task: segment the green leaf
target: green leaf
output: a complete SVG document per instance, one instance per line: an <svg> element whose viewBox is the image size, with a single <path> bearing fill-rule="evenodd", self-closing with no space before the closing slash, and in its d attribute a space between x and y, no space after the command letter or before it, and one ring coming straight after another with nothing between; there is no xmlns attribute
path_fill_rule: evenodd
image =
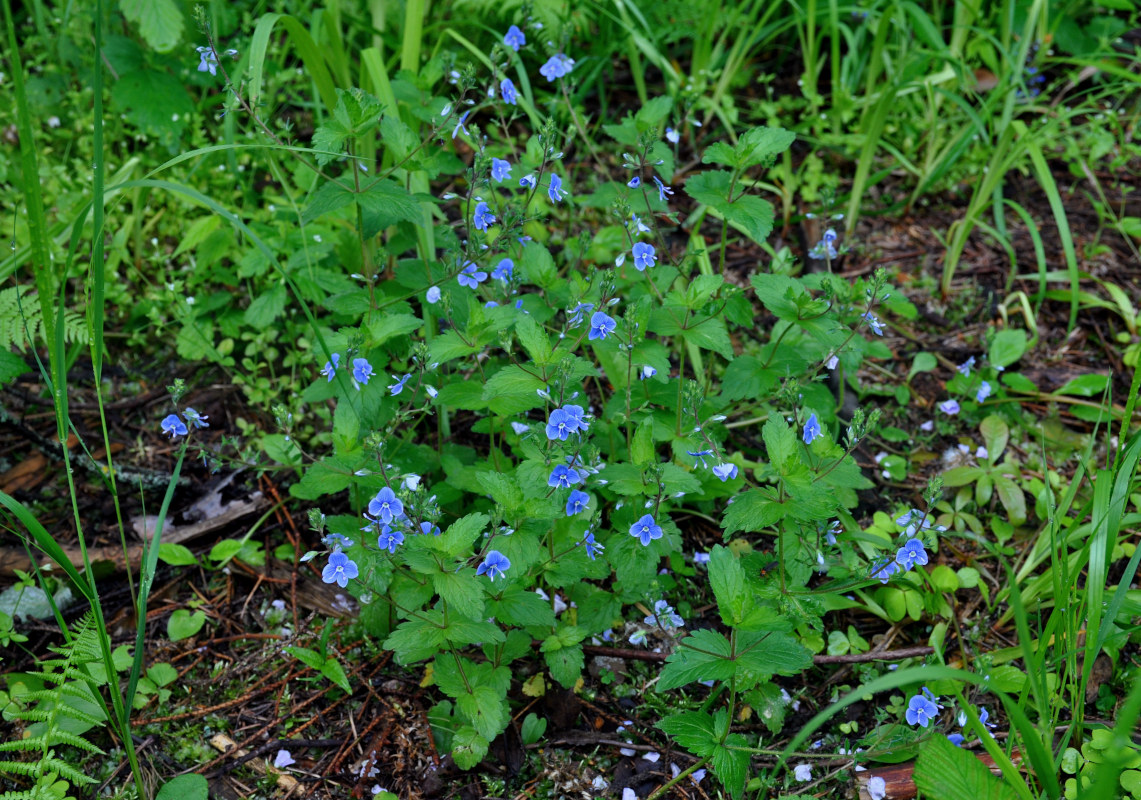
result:
<svg viewBox="0 0 1141 800"><path fill-rule="evenodd" d="M524 247L520 267L526 281L535 284L543 289L550 289L558 278L558 271L550 252L541 244L531 242Z"/></svg>
<svg viewBox="0 0 1141 800"><path fill-rule="evenodd" d="M1103 395L1109 383L1109 376L1101 374L1088 374L1080 376L1069 381L1055 392L1058 394L1088 397Z"/></svg>
<svg viewBox="0 0 1141 800"><path fill-rule="evenodd" d="M26 373L31 371L24 359L14 353L7 350L0 350L0 384L4 384Z"/></svg>
<svg viewBox="0 0 1141 800"><path fill-rule="evenodd" d="M544 658L553 679L566 688L573 687L581 675L584 664L584 652L580 643L568 647L564 647L554 650L544 650Z"/></svg>
<svg viewBox="0 0 1141 800"><path fill-rule="evenodd" d="M552 353L549 337L540 325L529 315L524 315L516 324L515 329L521 343L535 366L543 367L550 364Z"/></svg>
<svg viewBox="0 0 1141 800"><path fill-rule="evenodd" d="M797 439L795 431L790 427L781 414L772 414L762 429L762 437L765 443L769 462L782 473L789 462L796 458L796 445Z"/></svg>
<svg viewBox="0 0 1141 800"><path fill-rule="evenodd" d="M523 503L523 495L514 477L495 472L480 472L478 476L479 483L492 498L496 502L503 506L507 511L512 512L519 508Z"/></svg>
<svg viewBox="0 0 1141 800"><path fill-rule="evenodd" d="M352 691L346 674L342 666L336 658L332 657L328 657L320 667L320 671L322 675L350 695Z"/></svg>
<svg viewBox="0 0 1141 800"><path fill-rule="evenodd" d="M371 337L371 345L377 346L393 338L415 332L423 326L423 320L411 314L386 314L367 324L367 329Z"/></svg>
<svg viewBox="0 0 1141 800"><path fill-rule="evenodd" d="M282 648L288 653L311 669L319 671L323 668L325 659L321 654L313 649L293 645Z"/></svg>
<svg viewBox="0 0 1141 800"><path fill-rule="evenodd" d="M781 693L781 689L776 683L764 683L747 693L744 698L754 710L758 718L769 730L774 735L779 734L783 727L785 718L789 708L789 703Z"/></svg>
<svg viewBox="0 0 1141 800"><path fill-rule="evenodd" d="M730 734L726 739L724 744L718 744L712 755L711 763L715 774L734 800L740 797L744 790L750 757L749 742L742 734Z"/></svg>
<svg viewBox="0 0 1141 800"><path fill-rule="evenodd" d="M507 727L510 717L505 697L500 696L492 686L480 685L472 687L471 693L464 693L456 698L456 707L458 712L467 719L479 734L488 740L492 740Z"/></svg>
<svg viewBox="0 0 1141 800"><path fill-rule="evenodd" d="M732 167L736 166L738 161L738 156L734 149L728 144L721 142L716 142L706 149L702 158L702 163L714 163Z"/></svg>
<svg viewBox="0 0 1141 800"><path fill-rule="evenodd" d="M316 158L319 164L324 165L337 158L342 152L347 139L360 136L370 131L379 123L382 106L378 99L358 88L347 90L336 88L337 102L333 116L317 128L312 138L314 149L328 152L316 154Z"/></svg>
<svg viewBox="0 0 1141 800"><path fill-rule="evenodd" d="M502 643L507 639L499 627L493 623L480 621L473 621L454 616L450 619L444 631L447 640L455 644Z"/></svg>
<svg viewBox="0 0 1141 800"><path fill-rule="evenodd" d="M728 197L732 179L731 173L724 171L708 171L690 178L685 185L685 190L692 198L706 205L725 220L739 228L757 243L762 243L771 232L774 221L774 210L769 202L758 197L740 194L730 202ZM740 191L739 185L734 191Z"/></svg>
<svg viewBox="0 0 1141 800"><path fill-rule="evenodd" d="M427 539L428 543L437 551L446 553L453 558L457 558L469 552L476 538L482 533L490 518L486 514L478 513L472 513L461 518L448 527L441 536Z"/></svg>
<svg viewBox="0 0 1141 800"><path fill-rule="evenodd" d="M184 86L174 77L166 73L143 69L139 69L122 75L112 88L112 104L134 125L144 132L159 137L165 145L172 146L185 130L188 120L195 110Z"/></svg>
<svg viewBox="0 0 1141 800"><path fill-rule="evenodd" d="M473 569L465 568L458 573L448 572L438 572L432 575L433 589L450 605L451 609L471 619L482 619L484 609L484 596L482 586Z"/></svg>
<svg viewBox="0 0 1141 800"><path fill-rule="evenodd" d="M207 780L204 776L197 774L184 774L176 777L163 784L156 796L156 800L208 800L209 792L209 785Z"/></svg>
<svg viewBox="0 0 1141 800"><path fill-rule="evenodd" d="M756 532L761 531L777 523L788 514L788 507L773 497L770 489L751 489L735 497L734 501L727 509L721 521L727 536L737 531Z"/></svg>
<svg viewBox="0 0 1141 800"><path fill-rule="evenodd" d="M1006 422L1000 417L996 415L988 415L980 425L980 431L984 439L984 444L987 450L987 458L993 463L998 461L1009 440L1009 428Z"/></svg>
<svg viewBox="0 0 1141 800"><path fill-rule="evenodd" d="M456 358L466 357L482 350L480 345L468 345L456 330L450 329L435 337L432 341L429 348L432 360L441 364Z"/></svg>
<svg viewBox="0 0 1141 800"><path fill-rule="evenodd" d="M792 145L796 137L795 133L778 127L758 126L747 131L740 137L735 149L737 167L743 169L762 164L768 164Z"/></svg>
<svg viewBox="0 0 1141 800"><path fill-rule="evenodd" d="M638 424L632 440L630 457L634 464L643 467L656 462L656 454L653 439L653 420L652 416L648 416Z"/></svg>
<svg viewBox="0 0 1141 800"><path fill-rule="evenodd" d="M555 617L551 605L534 592L528 591L517 585L512 585L503 591L499 598L490 602L489 613L504 624L526 627L548 627L555 625Z"/></svg>
<svg viewBox="0 0 1141 800"><path fill-rule="evenodd" d="M743 631L738 634L737 647L739 671L761 676L784 675L794 675L812 666L812 653L791 636L784 633L768 631Z"/></svg>
<svg viewBox="0 0 1141 800"><path fill-rule="evenodd" d="M702 629L693 632L679 643L678 648L668 657L657 684L657 690L663 692L695 682L706 680L728 680L736 671L734 662L730 659L731 647L729 641L720 633L707 629Z"/></svg>
<svg viewBox="0 0 1141 800"><path fill-rule="evenodd" d="M528 713L525 718L521 726L520 735L524 745L535 744L541 739L547 728L547 720L538 716L533 713Z"/></svg>
<svg viewBox="0 0 1141 800"><path fill-rule="evenodd" d="M717 744L714 729L714 719L710 714L697 711L688 711L669 716L658 722L657 726L665 732L679 745L699 757L705 757L711 755Z"/></svg>
<svg viewBox="0 0 1141 800"><path fill-rule="evenodd" d="M306 469L301 481L290 487L290 493L296 498L306 500L314 500L326 495L342 491L352 484L355 472L361 465L357 459L339 456L331 456L322 459Z"/></svg>
<svg viewBox="0 0 1141 800"><path fill-rule="evenodd" d="M471 726L462 726L455 731L452 740L452 756L454 761L459 768L465 770L471 769L478 765L487 754L490 742Z"/></svg>
<svg viewBox="0 0 1141 800"><path fill-rule="evenodd" d="M285 285L277 284L254 299L244 313L244 320L246 324L254 328L261 329L268 327L284 310L288 295Z"/></svg>
<svg viewBox="0 0 1141 800"><path fill-rule="evenodd" d="M734 357L734 351L724 321L718 317L707 317L703 319L687 323L687 327L681 329L681 336L686 342L706 350L714 351L729 361Z"/></svg>
<svg viewBox="0 0 1141 800"><path fill-rule="evenodd" d="M160 53L170 52L182 39L183 19L177 3L173 0L121 0L119 6L125 18L137 26L140 34L150 47Z"/></svg>
<svg viewBox="0 0 1141 800"><path fill-rule="evenodd" d="M447 638L441 625L432 623L442 623L442 616L437 612L427 612L428 619L410 619L400 624L382 644L385 649L394 651L397 663L406 664L434 657Z"/></svg>
<svg viewBox="0 0 1141 800"><path fill-rule="evenodd" d="M346 207L355 202L360 205L364 222L363 236L370 237L376 235L379 231L400 221L423 222L421 203L403 187L388 179L374 182L361 192L355 192L346 186L330 181L326 182L312 195L303 215L303 223L308 224L324 215Z"/></svg>
<svg viewBox="0 0 1141 800"><path fill-rule="evenodd" d="M1014 800L1019 797L1015 790L993 775L973 753L954 746L945 736L934 736L921 748L914 774L915 785L923 795L948 800Z"/></svg>
<svg viewBox="0 0 1141 800"><path fill-rule="evenodd" d="M709 575L711 584L722 620L727 625L734 626L743 621L752 602L752 595L747 586L745 573L739 559L729 549L717 544L712 550L709 565Z"/></svg>
<svg viewBox="0 0 1141 800"><path fill-rule="evenodd" d="M1003 329L995 334L988 351L988 359L993 366L1000 367L1007 367L1019 360L1025 352L1027 347L1027 335L1024 330L1016 329Z"/></svg>
<svg viewBox="0 0 1141 800"><path fill-rule="evenodd" d="M483 399L488 401L489 408L494 412L503 416L515 415L543 405L544 401L536 392L546 388L546 383L526 369L517 365L508 365L498 371L487 380L483 392Z"/></svg>
<svg viewBox="0 0 1141 800"><path fill-rule="evenodd" d="M197 565L197 560L191 551L183 545L174 543L161 543L159 547L158 558L168 565L175 566Z"/></svg>
<svg viewBox="0 0 1141 800"><path fill-rule="evenodd" d="M185 609L178 609L172 613L167 626L168 636L171 641L179 641L196 635L203 627L206 621L206 616L204 612L199 610L192 613Z"/></svg>
<svg viewBox="0 0 1141 800"><path fill-rule="evenodd" d="M146 672L147 677L158 687L165 687L178 679L178 672L173 666L168 663L157 663L148 668Z"/></svg>

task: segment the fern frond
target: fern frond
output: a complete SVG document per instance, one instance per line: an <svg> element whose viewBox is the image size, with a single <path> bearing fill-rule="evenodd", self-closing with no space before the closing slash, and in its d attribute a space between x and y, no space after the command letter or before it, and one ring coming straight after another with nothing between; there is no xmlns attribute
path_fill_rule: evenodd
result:
<svg viewBox="0 0 1141 800"><path fill-rule="evenodd" d="M41 735L3 742L0 742L0 752L31 752L35 751L39 752L50 747L50 742L47 741L45 735Z"/></svg>
<svg viewBox="0 0 1141 800"><path fill-rule="evenodd" d="M43 796L35 790L14 790L0 794L0 800L39 800Z"/></svg>
<svg viewBox="0 0 1141 800"><path fill-rule="evenodd" d="M53 750L44 760L43 766L57 773L61 777L73 784L90 784L97 783L96 779L84 773L55 756Z"/></svg>
<svg viewBox="0 0 1141 800"><path fill-rule="evenodd" d="M18 709L10 707L4 714L13 719L17 719L30 722L47 722L51 714L50 710L45 708L30 708ZM23 701L23 695L20 700Z"/></svg>
<svg viewBox="0 0 1141 800"><path fill-rule="evenodd" d="M39 299L35 291L22 287L14 287L0 291L0 348L7 350L14 346L24 352L28 347L28 333L33 340L49 339L54 333L45 331ZM63 314L64 338L69 343L88 343L88 332L84 317L73 310L65 310Z"/></svg>
<svg viewBox="0 0 1141 800"><path fill-rule="evenodd" d="M69 731L60 729L55 731L52 737L51 745L69 745L93 754L105 754L105 751L82 737Z"/></svg>
<svg viewBox="0 0 1141 800"><path fill-rule="evenodd" d="M39 768L38 762L0 761L0 773L15 774L33 777Z"/></svg>

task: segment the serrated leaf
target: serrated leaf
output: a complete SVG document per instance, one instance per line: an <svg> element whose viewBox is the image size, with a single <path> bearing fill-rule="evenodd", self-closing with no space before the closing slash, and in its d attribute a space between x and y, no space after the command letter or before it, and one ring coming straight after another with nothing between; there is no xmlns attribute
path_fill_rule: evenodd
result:
<svg viewBox="0 0 1141 800"><path fill-rule="evenodd" d="M657 726L665 732L679 745L695 755L702 757L710 755L716 747L717 741L714 729L714 720L710 714L697 711L689 711L672 715L658 722Z"/></svg>
<svg viewBox="0 0 1141 800"><path fill-rule="evenodd" d="M750 754L749 749L750 743L742 734L730 734L723 743L716 746L712 755L711 763L715 774L734 800L742 795L747 777Z"/></svg>
<svg viewBox="0 0 1141 800"><path fill-rule="evenodd" d="M462 694L456 698L456 709L472 726L480 735L489 740L493 739L506 728L509 718L506 700L488 685L473 686L471 692Z"/></svg>
<svg viewBox="0 0 1141 800"><path fill-rule="evenodd" d="M752 601L752 597L746 583L745 572L738 558L729 549L717 544L711 552L709 567L710 581L722 620L726 625L735 626L744 619L748 608Z"/></svg>
<svg viewBox="0 0 1141 800"><path fill-rule="evenodd" d="M486 514L474 513L465 516L453 523L438 537L432 537L426 540L433 549L455 558L470 552L471 546L487 525L489 518Z"/></svg>
<svg viewBox="0 0 1141 800"><path fill-rule="evenodd" d="M796 674L813 665L812 653L795 639L787 634L768 631L743 631L738 634L737 659L739 666L739 673L750 673L754 676L791 675Z"/></svg>
<svg viewBox="0 0 1141 800"><path fill-rule="evenodd" d="M287 291L284 285L278 284L256 297L244 312L244 320L246 324L254 328L261 329L268 327L284 310L287 297Z"/></svg>
<svg viewBox="0 0 1141 800"><path fill-rule="evenodd" d="M735 673L735 663L730 659L731 649L729 641L720 633L705 628L694 632L681 641L677 649L668 657L657 684L658 691L665 691L699 681L710 680L727 680Z"/></svg>
<svg viewBox="0 0 1141 800"><path fill-rule="evenodd" d="M714 163L732 167L737 165L738 158L736 152L730 145L721 142L717 142L708 147L703 154L702 163Z"/></svg>
<svg viewBox="0 0 1141 800"><path fill-rule="evenodd" d="M781 414L772 414L762 429L762 437L765 443L769 462L779 471L783 472L785 467L796 457L796 434Z"/></svg>
<svg viewBox="0 0 1141 800"><path fill-rule="evenodd" d="M483 619L484 597L483 588L472 569L468 568L456 573L450 572L438 572L432 575L433 588L449 605L451 610L459 613L471 619Z"/></svg>
<svg viewBox="0 0 1141 800"><path fill-rule="evenodd" d="M550 603L542 599L537 593L525 590L515 584L505 589L497 600L492 600L488 612L504 624L526 627L535 626L547 627L555 624L555 615Z"/></svg>
<svg viewBox="0 0 1141 800"><path fill-rule="evenodd" d="M634 464L643 467L655 462L656 456L653 438L653 418L648 416L639 423L632 440L630 456Z"/></svg>
<svg viewBox="0 0 1141 800"><path fill-rule="evenodd" d="M184 23L182 15L175 0L121 0L119 7L126 19L138 26L139 33L151 48L160 53L170 52L180 42Z"/></svg>
<svg viewBox="0 0 1141 800"><path fill-rule="evenodd" d="M445 632L439 624L433 624L432 617L437 622L442 622L442 616L437 612L429 612L425 615L430 619L410 619L400 624L382 644L385 649L394 651L397 663L404 664L411 663L433 657L447 639Z"/></svg>
<svg viewBox="0 0 1141 800"><path fill-rule="evenodd" d="M191 115L195 109L184 86L174 77L165 73L144 69L138 69L123 75L112 87L112 101L117 110L124 114L131 123L146 133L159 137L164 144L171 145L181 136Z"/></svg>
<svg viewBox="0 0 1141 800"><path fill-rule="evenodd" d="M533 364L540 367L548 365L551 359L552 353L549 337L543 329L529 314L521 318L516 324L516 332L522 345L530 357Z"/></svg>
<svg viewBox="0 0 1141 800"><path fill-rule="evenodd" d="M945 736L933 736L921 749L915 767L914 778L916 786L924 795L949 800L1015 800L1018 796L1015 790L993 775L973 753L954 746Z"/></svg>
<svg viewBox="0 0 1141 800"><path fill-rule="evenodd" d="M312 195L303 215L303 223L308 224L324 215L346 207L356 202L361 208L364 225L362 235L369 237L376 235L379 231L400 221L422 222L422 209L420 201L401 186L390 180L381 180L374 182L360 192L353 191L346 186L331 181L325 182Z"/></svg>
<svg viewBox="0 0 1141 800"><path fill-rule="evenodd" d="M460 769L467 770L471 769L478 765L488 753L489 740L481 735L472 726L462 726L455 731L452 738L452 748L451 752L453 760Z"/></svg>
<svg viewBox="0 0 1141 800"><path fill-rule="evenodd" d="M418 317L408 314L392 314L379 317L368 324L367 328L371 337L373 346L379 345L393 338L411 333L422 327L423 321Z"/></svg>
<svg viewBox="0 0 1141 800"><path fill-rule="evenodd" d="M788 514L788 507L771 496L767 489L751 489L735 497L733 502L726 510L721 523L727 536L737 531L756 532L761 531L777 523Z"/></svg>
<svg viewBox="0 0 1141 800"><path fill-rule="evenodd" d="M777 127L758 126L747 131L741 136L735 148L738 167L744 169L761 164L774 158L791 147L796 137L794 132Z"/></svg>

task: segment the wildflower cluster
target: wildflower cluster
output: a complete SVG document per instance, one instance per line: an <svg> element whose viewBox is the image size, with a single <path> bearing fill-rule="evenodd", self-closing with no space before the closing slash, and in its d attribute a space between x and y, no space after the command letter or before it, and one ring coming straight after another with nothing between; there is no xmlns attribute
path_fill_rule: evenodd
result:
<svg viewBox="0 0 1141 800"><path fill-rule="evenodd" d="M929 515L917 509L911 509L895 520L896 524L903 528L902 537L907 540L897 551L895 555L876 563L872 569L872 577L886 584L892 575L909 570L918 565L925 565L930 562L922 537L933 532L938 533L946 530L946 526L935 526L929 520Z"/></svg>

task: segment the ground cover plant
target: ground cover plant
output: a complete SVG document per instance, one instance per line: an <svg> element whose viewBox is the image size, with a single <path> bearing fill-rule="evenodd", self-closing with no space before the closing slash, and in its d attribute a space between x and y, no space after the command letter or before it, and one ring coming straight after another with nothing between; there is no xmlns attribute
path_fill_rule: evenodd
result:
<svg viewBox="0 0 1141 800"><path fill-rule="evenodd" d="M5 0L3 203L13 246L0 263L0 503L4 536L1 797L813 797L1140 797L1137 535L1141 525L1138 340L1139 267L1137 10L1130 3L967 3L521 4L455 3L93 4L13 9Z"/></svg>

